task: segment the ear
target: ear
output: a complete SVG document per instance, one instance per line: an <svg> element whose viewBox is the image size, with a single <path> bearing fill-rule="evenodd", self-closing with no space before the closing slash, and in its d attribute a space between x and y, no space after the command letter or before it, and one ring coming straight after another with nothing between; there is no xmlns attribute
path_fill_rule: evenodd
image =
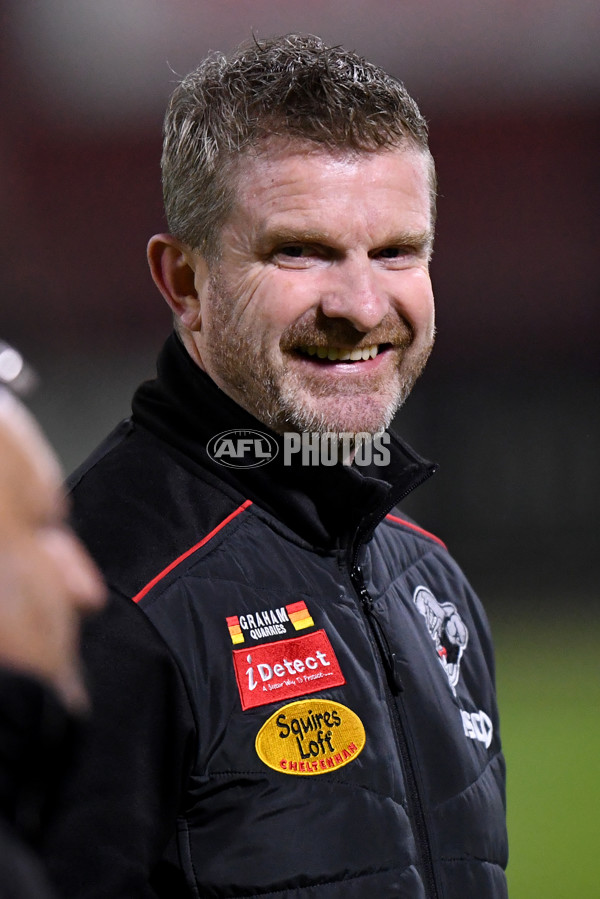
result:
<svg viewBox="0 0 600 899"><path fill-rule="evenodd" d="M188 330L199 331L201 327L201 296L203 288L208 280L208 269L203 258L170 234L159 234L153 236L148 243L147 256L152 278L174 314Z"/></svg>

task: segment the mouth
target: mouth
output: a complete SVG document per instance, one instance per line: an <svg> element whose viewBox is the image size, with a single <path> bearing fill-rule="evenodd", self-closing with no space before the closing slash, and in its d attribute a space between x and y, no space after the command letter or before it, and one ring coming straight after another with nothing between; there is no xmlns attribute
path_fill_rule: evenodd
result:
<svg viewBox="0 0 600 899"><path fill-rule="evenodd" d="M295 348L297 353L303 356L315 357L315 361L330 362L340 362L349 363L364 362L373 359L385 350L392 346L386 343L351 349L338 347L310 345L302 345Z"/></svg>

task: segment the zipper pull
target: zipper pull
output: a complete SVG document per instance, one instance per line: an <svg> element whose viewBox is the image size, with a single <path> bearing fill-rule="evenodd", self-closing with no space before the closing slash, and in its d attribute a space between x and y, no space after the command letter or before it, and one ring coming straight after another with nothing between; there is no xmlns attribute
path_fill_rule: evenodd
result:
<svg viewBox="0 0 600 899"><path fill-rule="evenodd" d="M364 583L361 567L357 564L352 573L352 580L372 629L379 650L383 661L389 685L393 695L397 695L404 690L399 674L396 654L392 651L383 628L373 609L373 600Z"/></svg>
<svg viewBox="0 0 600 899"><path fill-rule="evenodd" d="M393 694L397 695L403 691L403 685L401 681L398 669L398 661L395 653L391 649L384 630L379 620L376 616L371 607L369 614L373 629L384 663L389 684Z"/></svg>

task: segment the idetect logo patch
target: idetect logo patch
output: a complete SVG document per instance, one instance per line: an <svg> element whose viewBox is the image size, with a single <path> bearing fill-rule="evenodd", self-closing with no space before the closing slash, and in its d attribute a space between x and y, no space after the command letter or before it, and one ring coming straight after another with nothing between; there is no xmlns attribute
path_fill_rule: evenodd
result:
<svg viewBox="0 0 600 899"><path fill-rule="evenodd" d="M277 771L293 775L320 775L347 765L357 757L364 747L366 740L365 730L359 717L350 709L339 703L322 699L295 701L276 711L264 724L257 735L255 746L259 758L268 766Z"/></svg>
<svg viewBox="0 0 600 899"><path fill-rule="evenodd" d="M319 630L307 635L232 651L235 674L243 710L315 692L344 684L345 680L330 642L324 630Z"/></svg>

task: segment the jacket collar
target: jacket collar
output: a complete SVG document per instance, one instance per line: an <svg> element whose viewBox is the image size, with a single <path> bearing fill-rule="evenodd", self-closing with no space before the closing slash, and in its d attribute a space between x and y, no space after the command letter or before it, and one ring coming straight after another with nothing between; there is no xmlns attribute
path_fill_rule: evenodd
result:
<svg viewBox="0 0 600 899"><path fill-rule="evenodd" d="M390 431L390 464L384 467L371 466L303 466L299 456L294 456L289 464L284 464L283 438L271 431L227 396L193 361L177 336L171 333L159 356L156 380L142 384L133 398L133 419L221 481L225 481L241 495L272 514L300 537L316 547L326 549L355 547L368 539L379 522L396 503L434 473L437 466L421 458ZM211 459L206 448L211 438L229 429L260 431L278 444L279 452L273 460L259 468L228 468Z"/></svg>

